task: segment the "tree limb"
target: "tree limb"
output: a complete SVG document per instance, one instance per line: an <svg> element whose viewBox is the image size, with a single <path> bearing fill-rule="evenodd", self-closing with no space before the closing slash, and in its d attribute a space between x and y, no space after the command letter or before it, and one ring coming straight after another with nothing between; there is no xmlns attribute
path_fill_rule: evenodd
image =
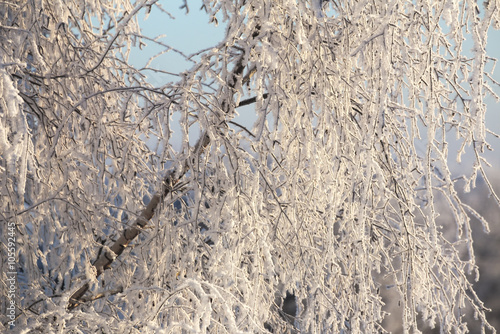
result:
<svg viewBox="0 0 500 334"><path fill-rule="evenodd" d="M164 198L173 191L174 187L187 172L190 168L191 164L188 157L182 165L182 169L178 174L174 168L164 177L161 188L153 197L145 208L141 212L132 225L124 230L119 239L115 241L108 251L103 251L93 264L96 269L96 277L99 277L105 270L110 268L116 257L120 256L131 241L135 239L155 214L159 204L163 202ZM82 298L91 286L87 281L82 287L72 294L69 300L68 309L72 310L86 300L92 300ZM210 139L206 131L200 138L194 148L193 155L200 156L210 143Z"/></svg>

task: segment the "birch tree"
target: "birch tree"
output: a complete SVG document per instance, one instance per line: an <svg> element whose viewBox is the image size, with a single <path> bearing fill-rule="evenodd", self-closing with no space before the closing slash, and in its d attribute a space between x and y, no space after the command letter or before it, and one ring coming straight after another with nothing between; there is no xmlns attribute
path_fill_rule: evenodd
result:
<svg viewBox="0 0 500 334"><path fill-rule="evenodd" d="M126 333L383 333L386 314L384 290L396 291L404 332L413 333L434 326L444 333L465 333L469 329L463 315L472 313L483 330L494 332L485 317L486 308L474 293L473 282L479 276L473 252L469 215L480 216L457 196L457 187L474 188L477 177L488 181L483 154L493 133L485 126L485 99L497 86L488 72L495 60L486 55L487 29L500 26L500 14L497 1L313 0L203 0L207 22L226 24L224 39L209 48L190 55L171 49L163 39L142 35L138 17L160 11L168 21L170 5L195 10L193 2L161 2L157 0L70 1L22 0L1 2L0 51L0 153L2 271L8 264L8 234L14 232L17 279L15 322L2 313L2 326L23 332ZM159 85L151 85L147 75L164 71L150 63L141 68L132 66L129 55L147 44L156 44L193 62L193 66ZM461 178L450 173L450 161L459 160L466 150L474 153L474 166ZM294 300L292 314L283 311L283 300L287 295ZM449 150L449 140L462 144L459 150ZM252 125L245 121L248 112L256 117ZM1 284L2 296L8 296L8 284ZM439 214L444 210L450 213L445 221ZM2 299L2 311L10 300ZM480 218L486 232L488 222ZM491 186L491 195L500 203Z"/></svg>

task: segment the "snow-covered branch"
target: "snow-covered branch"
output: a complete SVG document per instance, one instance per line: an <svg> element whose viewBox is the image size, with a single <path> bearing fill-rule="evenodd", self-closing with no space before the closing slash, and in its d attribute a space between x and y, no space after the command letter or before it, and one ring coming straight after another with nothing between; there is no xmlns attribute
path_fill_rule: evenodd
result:
<svg viewBox="0 0 500 334"><path fill-rule="evenodd" d="M15 315L0 314L1 326L35 332L240 333L340 333L417 332L436 326L441 332L494 331L486 318L487 312L470 279L478 270L472 240L476 219L485 232L491 228L473 204L464 204L460 190L470 191L479 183L500 203L486 170L485 152L493 148L495 133L486 122L485 97L499 95L486 52L488 27L499 24L500 10L494 1L440 1L368 0L350 1L223 0L183 1L180 15L192 15L200 4L208 22L219 23L226 32L221 40L194 52L175 47L169 37L183 30L164 31L177 14L158 0L30 1L0 2L0 235L10 237L2 241L0 264L16 272L16 284L0 285L1 295L15 297ZM470 156L471 166L461 177L453 174L450 161L459 159ZM146 36L140 26L146 17L156 20L158 36ZM162 59L172 51L191 67L180 70ZM141 51L154 55L141 67L132 61ZM390 304L400 305L397 313L389 309ZM148 43L162 50L148 50Z"/></svg>

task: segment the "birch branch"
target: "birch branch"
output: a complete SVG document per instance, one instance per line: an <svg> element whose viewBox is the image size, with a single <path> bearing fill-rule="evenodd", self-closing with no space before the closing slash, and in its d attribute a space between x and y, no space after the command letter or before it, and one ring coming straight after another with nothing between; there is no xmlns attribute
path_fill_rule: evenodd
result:
<svg viewBox="0 0 500 334"><path fill-rule="evenodd" d="M156 210L165 197L173 191L174 187L188 171L196 160L203 152L210 143L210 139L206 131L200 138L196 144L193 152L184 162L182 166L182 170L177 173L175 169L171 171L164 177L161 188L154 196L135 221L131 226L125 229L119 239L107 250L102 252L94 263L96 270L96 277L99 277L104 271L109 268L116 258L121 255L130 242L136 238L144 227L145 227L154 215ZM241 79L245 66L243 62L244 57L242 53L236 62L235 67L229 77L228 87L232 92L231 96L234 96L237 81ZM85 301L90 299L83 297L90 287L88 282L70 296L68 307L70 311ZM225 100L222 104L222 108L225 113L229 112L229 101ZM252 103L256 101L251 101L246 104ZM241 102L239 105L234 107L241 106Z"/></svg>
<svg viewBox="0 0 500 334"><path fill-rule="evenodd" d="M189 170L195 158L200 156L210 143L210 139L206 131L200 138L196 144L193 153L183 162L182 169L178 174L175 169L171 170L164 178L162 182L161 189L156 193L131 226L125 229L119 238L107 251L103 251L93 264L96 269L96 277L98 277L107 269L109 269L116 258L121 255L128 245L139 235L142 230L148 223L154 215L158 207L163 201L168 194L172 193L175 186ZM68 309L71 310L85 301L83 297L90 287L88 281L82 287L72 294L69 300Z"/></svg>

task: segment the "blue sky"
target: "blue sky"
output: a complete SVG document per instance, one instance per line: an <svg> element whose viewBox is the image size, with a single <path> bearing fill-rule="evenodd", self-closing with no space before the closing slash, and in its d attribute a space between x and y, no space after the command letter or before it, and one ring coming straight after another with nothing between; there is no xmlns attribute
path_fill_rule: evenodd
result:
<svg viewBox="0 0 500 334"><path fill-rule="evenodd" d="M201 10L201 0L192 0L188 1L190 13L186 14L186 10L179 7L184 3L180 0L176 0L165 4L166 0L162 2L163 7L174 17L170 19L166 14L153 10L145 21L142 16L139 22L145 36L153 36L164 35L161 41L174 49L172 49L158 58L152 63L152 67L158 67L163 70L178 73L190 68L194 63L185 60L185 57L175 51L181 51L185 56L189 56L201 50L214 46L223 39L225 26L221 24L217 27L213 24L209 24L209 18L205 11ZM158 45L152 42L148 42L148 46L142 50L135 53L132 60L134 64L140 65L144 65L150 57L165 50L165 47ZM178 81L172 76L153 75L150 79L151 83L156 84L163 84L163 80L170 81Z"/></svg>

